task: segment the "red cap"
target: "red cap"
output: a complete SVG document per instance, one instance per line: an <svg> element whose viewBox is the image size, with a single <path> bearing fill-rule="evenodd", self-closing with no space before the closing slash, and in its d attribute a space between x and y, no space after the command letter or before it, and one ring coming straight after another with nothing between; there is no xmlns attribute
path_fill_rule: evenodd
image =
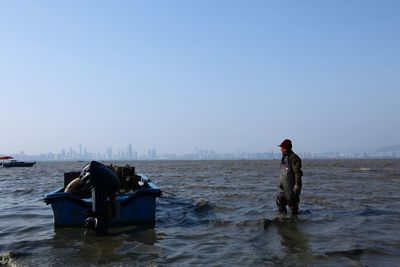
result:
<svg viewBox="0 0 400 267"><path fill-rule="evenodd" d="M286 139L278 146L281 147L285 149L290 150L292 149L292 144L291 140L287 139Z"/></svg>

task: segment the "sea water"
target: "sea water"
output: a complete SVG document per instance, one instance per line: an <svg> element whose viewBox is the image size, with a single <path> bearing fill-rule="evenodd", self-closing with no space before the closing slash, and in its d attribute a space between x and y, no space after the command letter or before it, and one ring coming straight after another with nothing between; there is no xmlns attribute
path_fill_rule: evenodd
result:
<svg viewBox="0 0 400 267"><path fill-rule="evenodd" d="M137 171L148 175L165 193L157 200L156 213L156 224L155 228L131 227L112 229L110 235L98 237L82 228L54 228L52 209L43 202L43 195L62 186L64 172L81 170L85 163L79 162L38 162L34 167L0 169L0 264L12 266L263 266L400 266L400 160L303 160L304 173L299 216L278 215L275 202L279 170L279 160L261 161L141 161L112 163L135 165Z"/></svg>

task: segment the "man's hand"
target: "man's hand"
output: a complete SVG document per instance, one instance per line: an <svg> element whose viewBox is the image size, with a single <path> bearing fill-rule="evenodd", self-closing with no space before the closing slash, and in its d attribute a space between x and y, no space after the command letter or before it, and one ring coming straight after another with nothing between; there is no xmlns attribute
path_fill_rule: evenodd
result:
<svg viewBox="0 0 400 267"><path fill-rule="evenodd" d="M293 189L294 194L299 195L301 190L300 186L299 186L296 184Z"/></svg>

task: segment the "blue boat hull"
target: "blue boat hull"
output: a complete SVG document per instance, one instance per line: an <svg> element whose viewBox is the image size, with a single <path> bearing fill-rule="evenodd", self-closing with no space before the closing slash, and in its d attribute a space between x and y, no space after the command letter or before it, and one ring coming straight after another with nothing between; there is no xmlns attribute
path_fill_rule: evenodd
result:
<svg viewBox="0 0 400 267"><path fill-rule="evenodd" d="M113 227L139 225L144 225L155 226L155 215L156 197L161 196L161 191L154 183L150 182L150 187L119 195L115 199L115 214L109 221L109 226ZM63 187L46 195L44 200L48 205L50 204L52 208L54 216L54 227L82 227L88 213L92 208L92 198L81 199L69 193L64 192Z"/></svg>

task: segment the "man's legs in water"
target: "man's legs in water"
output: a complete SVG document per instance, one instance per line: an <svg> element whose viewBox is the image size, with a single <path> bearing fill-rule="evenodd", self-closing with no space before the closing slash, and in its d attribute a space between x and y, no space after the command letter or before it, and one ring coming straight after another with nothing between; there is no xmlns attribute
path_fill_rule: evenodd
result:
<svg viewBox="0 0 400 267"><path fill-rule="evenodd" d="M287 213L286 204L287 206L286 198L285 200L284 193L282 192L280 192L276 198L276 203L278 207L278 211L281 213Z"/></svg>
<svg viewBox="0 0 400 267"><path fill-rule="evenodd" d="M291 209L291 214L293 215L297 215L298 213L299 207L298 209L298 204L291 204L290 206L289 204L290 211Z"/></svg>

